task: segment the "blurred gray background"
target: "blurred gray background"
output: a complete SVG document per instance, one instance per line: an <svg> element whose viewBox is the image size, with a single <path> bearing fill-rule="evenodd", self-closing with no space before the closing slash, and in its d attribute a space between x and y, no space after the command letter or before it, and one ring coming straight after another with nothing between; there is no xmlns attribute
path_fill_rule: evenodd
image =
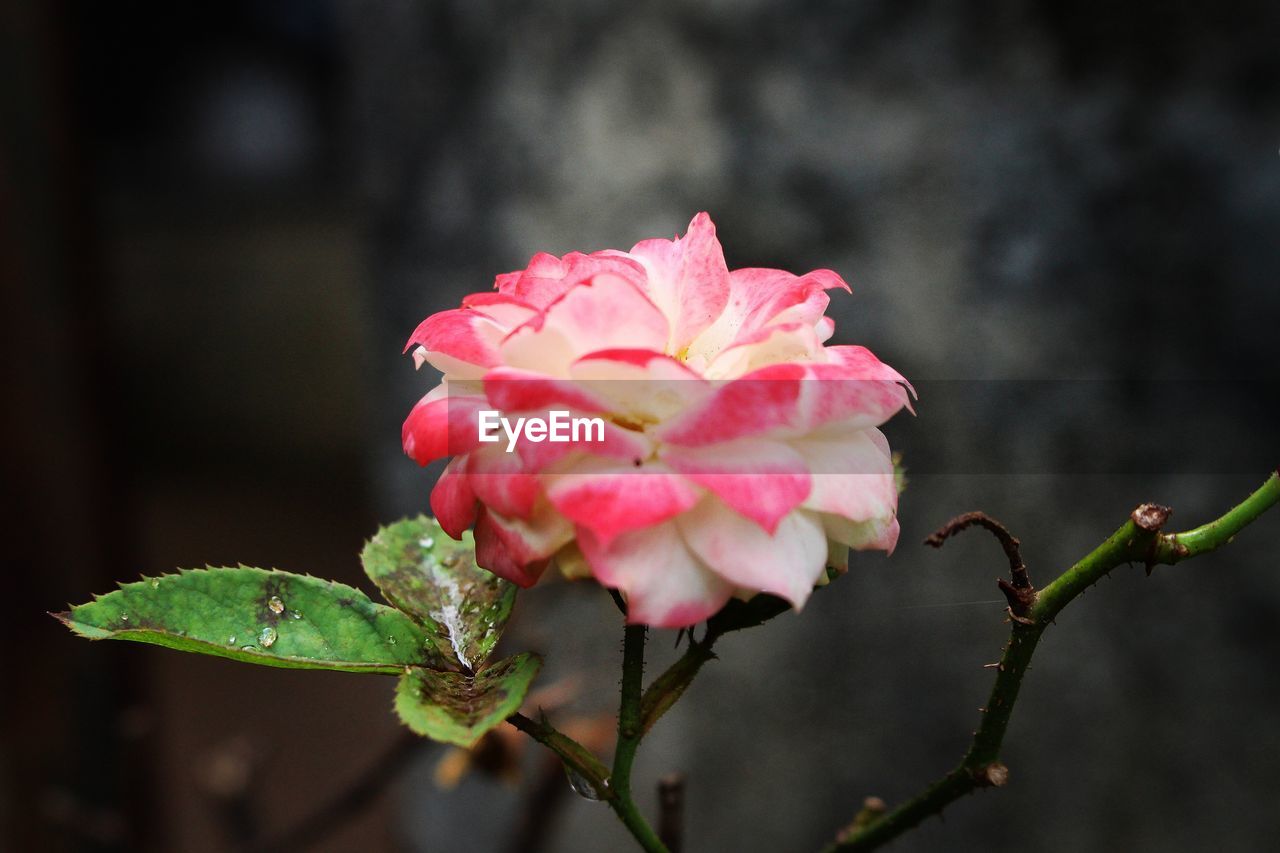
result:
<svg viewBox="0 0 1280 853"><path fill-rule="evenodd" d="M170 4L8 3L3 13L0 224L5 354L6 624L20 646L6 653L1 847L16 850L238 850L277 837L369 773L369 796L323 831L321 850L473 851L530 849L516 825L540 785L553 816L543 850L627 851L629 840L605 807L572 797L530 750L523 789L472 771L450 792L437 783L443 750L403 743L390 712L391 680L258 669L137 646L87 645L43 615L140 573L238 561L360 582L356 553L378 522L423 510L434 477L400 455L399 422L432 381L399 352L415 323L543 251L626 248L642 237L676 234L699 209L713 214L731 266L834 267L854 285L832 301L839 343L864 343L920 385L919 415L888 428L910 471L897 554L863 556L803 613L722 641L720 656L645 744L635 777L652 814L654 779L674 769L688 774L688 851L813 851L853 817L867 794L899 802L951 767L966 747L1006 633L993 581L1004 563L995 543L971 533L935 553L918 544L934 527L963 510L986 509L1021 536L1034 581L1044 582L1100 541L1143 499L1173 504L1177 524L1199 524L1246 494L1280 461L1273 424L1280 289L1280 6L1261 3L759 3L245 2L197 8ZM1273 514L1224 552L1152 575L1122 569L1067 610L1045 639L1008 736L1009 788L963 800L893 850L1193 851L1270 849L1280 828L1279 588ZM607 724L616 700L619 618L598 587L552 584L525 593L505 647L545 653L544 685L577 679L561 718ZM653 664L674 658L672 633L655 634Z"/></svg>

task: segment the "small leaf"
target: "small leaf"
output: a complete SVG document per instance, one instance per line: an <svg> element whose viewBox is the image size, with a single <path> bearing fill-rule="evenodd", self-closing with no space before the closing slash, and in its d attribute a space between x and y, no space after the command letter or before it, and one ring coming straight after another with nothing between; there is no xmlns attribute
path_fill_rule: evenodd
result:
<svg viewBox="0 0 1280 853"><path fill-rule="evenodd" d="M900 494L904 492L909 482L906 473L906 469L902 461L902 453L896 452L891 455L896 490Z"/></svg>
<svg viewBox="0 0 1280 853"><path fill-rule="evenodd" d="M470 748L488 731L499 725L519 709L541 665L541 658L531 653L523 653L487 666L474 675L414 668L401 677L396 693L395 708L402 721L413 731L431 739Z"/></svg>
<svg viewBox="0 0 1280 853"><path fill-rule="evenodd" d="M349 586L302 575L246 567L193 570L121 585L119 589L55 616L79 635L91 639L122 639L277 667L399 674L408 666L444 664L427 632L400 611L372 602L365 594Z"/></svg>
<svg viewBox="0 0 1280 853"><path fill-rule="evenodd" d="M461 542L451 539L432 518L421 516L383 527L366 546L361 556L366 573L390 603L422 622L435 638L440 653L468 670L478 669L489 658L509 617L518 587L475 565L473 535L468 531Z"/></svg>

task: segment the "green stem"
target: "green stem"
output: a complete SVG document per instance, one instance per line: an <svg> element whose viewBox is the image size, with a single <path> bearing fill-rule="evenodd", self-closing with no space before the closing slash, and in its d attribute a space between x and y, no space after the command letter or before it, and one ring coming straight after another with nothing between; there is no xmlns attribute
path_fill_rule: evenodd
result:
<svg viewBox="0 0 1280 853"><path fill-rule="evenodd" d="M690 685L704 664L716 658L713 648L717 640L726 633L756 627L792 609L789 602L768 594L760 594L748 601L732 600L708 620L702 641L695 640L690 627L686 652L664 672L654 680L644 692L641 702L642 733L647 734L653 726L675 703Z"/></svg>
<svg viewBox="0 0 1280 853"><path fill-rule="evenodd" d="M1280 501L1280 469L1256 491L1240 504L1218 519L1188 531L1161 537L1157 553L1157 562L1172 565L1182 560L1212 551L1230 542L1244 528L1270 507Z"/></svg>
<svg viewBox="0 0 1280 853"><path fill-rule="evenodd" d="M868 851L877 849L966 794L983 787L997 787L1006 783L1008 771L997 759L1023 679L1044 630L1062 609L1090 586L1123 563L1171 564L1208 552L1230 542L1236 534L1270 507L1280 502L1280 472L1276 473L1240 504L1215 521L1182 533L1162 534L1159 528L1168 517L1168 509L1147 505L1138 508L1127 522L1093 551L1039 592L1026 615L1013 619L1010 640L997 667L996 680L969 749L957 767L900 807L868 821L860 822L842 834L826 851Z"/></svg>
<svg viewBox="0 0 1280 853"><path fill-rule="evenodd" d="M642 734L647 734L653 726L675 703L690 685L703 665L716 657L711 649L718 635L709 632L701 642L695 642L690 636L686 652L650 684L643 694L640 705Z"/></svg>
<svg viewBox="0 0 1280 853"><path fill-rule="evenodd" d="M626 625L624 632L624 652L617 742L609 785L612 795L607 802L643 849L652 853L667 853L667 848L641 814L632 797L631 778L633 764L644 730L641 706L644 659L647 625Z"/></svg>
<svg viewBox="0 0 1280 853"><path fill-rule="evenodd" d="M535 720L517 712L507 719L509 723L555 753L567 767L571 769L590 786L599 800L608 800L612 795L609 785L609 769L585 747L557 730L544 720Z"/></svg>
<svg viewBox="0 0 1280 853"><path fill-rule="evenodd" d="M647 730L642 702L642 685L647 627L643 625L628 625L624 634L624 657L617 743L612 772L580 744L557 730L544 720L534 720L519 713L508 718L508 722L554 752L576 775L590 786L600 800L606 801L642 848L650 853L668 853L667 848L644 818L631 795L631 772L640 741Z"/></svg>

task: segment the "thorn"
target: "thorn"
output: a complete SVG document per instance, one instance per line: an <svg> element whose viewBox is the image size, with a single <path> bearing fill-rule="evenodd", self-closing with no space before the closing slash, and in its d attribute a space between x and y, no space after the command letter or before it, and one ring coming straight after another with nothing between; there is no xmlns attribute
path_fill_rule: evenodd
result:
<svg viewBox="0 0 1280 853"><path fill-rule="evenodd" d="M1005 596L1009 604L1010 612L1020 618L1030 611L1030 609L1036 598L1036 591L1030 585L1029 580L1026 586L1019 586L1000 577L997 581L997 586Z"/></svg>
<svg viewBox="0 0 1280 853"><path fill-rule="evenodd" d="M1007 784L1009 776L1009 768L1000 762L996 761L971 771L975 782L981 787L1002 787Z"/></svg>
<svg viewBox="0 0 1280 853"><path fill-rule="evenodd" d="M852 822L838 833L837 840L839 844L846 844L853 840L860 833L886 813L888 809L887 805L883 799L874 796L870 796L864 799L862 808L855 817Z"/></svg>

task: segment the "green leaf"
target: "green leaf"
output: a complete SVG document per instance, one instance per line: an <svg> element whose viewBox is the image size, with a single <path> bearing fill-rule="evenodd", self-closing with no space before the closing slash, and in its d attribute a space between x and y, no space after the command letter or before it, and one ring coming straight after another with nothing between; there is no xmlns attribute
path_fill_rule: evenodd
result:
<svg viewBox="0 0 1280 853"><path fill-rule="evenodd" d="M192 570L121 585L120 589L54 616L79 635L91 639L123 639L276 667L399 674L409 666L438 666L444 664L427 632L400 611L372 602L365 594L349 586L302 575L245 567Z"/></svg>
<svg viewBox="0 0 1280 853"><path fill-rule="evenodd" d="M365 571L390 603L419 620L436 640L440 653L469 671L477 669L489 658L509 617L518 587L475 565L473 535L468 531L461 542L451 539L432 518L421 516L383 527L366 546L361 556Z"/></svg>
<svg viewBox="0 0 1280 853"><path fill-rule="evenodd" d="M413 731L434 740L470 748L488 731L499 725L519 709L541 665L541 658L531 653L522 653L487 666L474 675L415 668L401 676L396 693L395 708L402 721Z"/></svg>

